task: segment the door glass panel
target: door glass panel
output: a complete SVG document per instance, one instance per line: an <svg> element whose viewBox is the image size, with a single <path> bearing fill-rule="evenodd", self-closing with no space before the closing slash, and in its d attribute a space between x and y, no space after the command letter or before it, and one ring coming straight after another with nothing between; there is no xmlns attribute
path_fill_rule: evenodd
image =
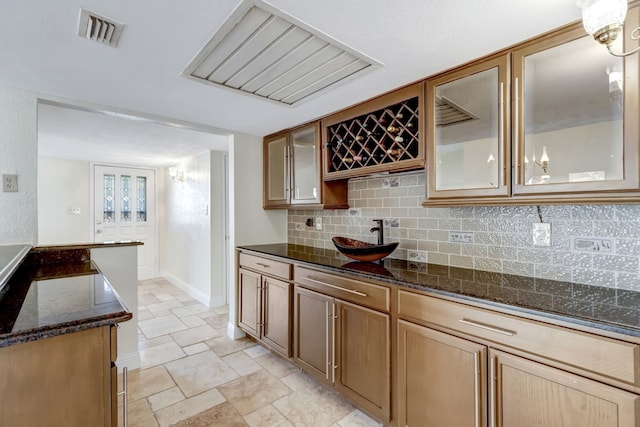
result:
<svg viewBox="0 0 640 427"><path fill-rule="evenodd" d="M131 222L131 176L125 175L121 175L120 183L121 199L121 222Z"/></svg>
<svg viewBox="0 0 640 427"><path fill-rule="evenodd" d="M147 190L147 181L146 177L142 176L138 176L136 179L136 196L137 200L136 207L136 222L147 222L146 194Z"/></svg>
<svg viewBox="0 0 640 427"><path fill-rule="evenodd" d="M115 175L111 174L105 174L103 177L103 223L115 223Z"/></svg>
<svg viewBox="0 0 640 427"><path fill-rule="evenodd" d="M286 138L283 138L273 141L268 144L268 196L269 200L282 200L286 199L286 177L287 173L286 162Z"/></svg>
<svg viewBox="0 0 640 427"><path fill-rule="evenodd" d="M623 179L623 59L612 56L589 36L524 57L524 154L522 161L524 165L525 185Z"/></svg>
<svg viewBox="0 0 640 427"><path fill-rule="evenodd" d="M435 119L436 123L435 138L436 190L497 188L501 185L499 172L501 168L502 154L499 131L500 123L500 96L499 71L496 67L437 86L435 92Z"/></svg>
<svg viewBox="0 0 640 427"><path fill-rule="evenodd" d="M293 146L293 199L300 200L312 200L317 198L317 180L319 176L318 169L315 127L292 134Z"/></svg>

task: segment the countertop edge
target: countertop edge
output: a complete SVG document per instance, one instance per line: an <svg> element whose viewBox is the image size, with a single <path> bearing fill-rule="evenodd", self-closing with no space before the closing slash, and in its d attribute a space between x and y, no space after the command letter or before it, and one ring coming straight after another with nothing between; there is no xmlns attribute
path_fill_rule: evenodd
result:
<svg viewBox="0 0 640 427"><path fill-rule="evenodd" d="M520 313L523 317L527 315L548 319L551 324L553 320L597 330L636 338L640 338L640 328L636 328L602 320L598 321L567 314L559 313L490 300L475 296L463 294L415 284L395 278L380 276L370 273L365 273L339 267L292 258L283 255L266 252L250 245L236 246L236 250L249 251L254 253L282 259L286 259L293 263L300 264L314 268L321 268L345 275L376 281L409 289L441 296L456 300L462 303L467 302L476 304L489 309L493 307L515 313Z"/></svg>
<svg viewBox="0 0 640 427"><path fill-rule="evenodd" d="M21 264L29 253L31 249L31 245L24 245L24 247L18 251L18 253L0 270L0 290L2 290L9 280L13 274Z"/></svg>
<svg viewBox="0 0 640 427"><path fill-rule="evenodd" d="M140 241L122 241L118 242L89 243L70 244L36 246L31 249L31 253L40 253L44 252L65 250L82 249L86 249L103 248L114 247L137 246L144 245L144 243Z"/></svg>
<svg viewBox="0 0 640 427"><path fill-rule="evenodd" d="M83 320L81 324L60 324L49 327L33 329L14 334L16 333L9 334L6 338L0 338L0 348L10 346L15 344L31 342L47 338L85 330L110 325L114 325L118 323L127 321L133 318L133 314L127 311L106 316L91 318Z"/></svg>

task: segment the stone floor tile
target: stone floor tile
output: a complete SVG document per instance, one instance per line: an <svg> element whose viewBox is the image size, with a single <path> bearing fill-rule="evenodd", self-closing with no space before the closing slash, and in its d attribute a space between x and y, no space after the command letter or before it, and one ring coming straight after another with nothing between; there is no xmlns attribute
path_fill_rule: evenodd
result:
<svg viewBox="0 0 640 427"><path fill-rule="evenodd" d="M191 315L193 316L185 316L181 318L181 321L190 328L206 325L207 324L203 319L196 315Z"/></svg>
<svg viewBox="0 0 640 427"><path fill-rule="evenodd" d="M169 315L139 322L139 327L143 332L147 338L154 338L163 335L169 334L187 329L187 326L182 321L172 314Z"/></svg>
<svg viewBox="0 0 640 427"><path fill-rule="evenodd" d="M255 345L255 346L245 349L244 352L249 356L253 358L256 358L264 355L269 353L270 351L266 348L259 345Z"/></svg>
<svg viewBox="0 0 640 427"><path fill-rule="evenodd" d="M160 301L165 302L173 301L177 301L174 296L164 292L165 291L153 291L154 294Z"/></svg>
<svg viewBox="0 0 640 427"><path fill-rule="evenodd" d="M139 350L141 361L141 368L144 369L176 360L186 356L186 354L173 340L170 342Z"/></svg>
<svg viewBox="0 0 640 427"><path fill-rule="evenodd" d="M134 402L130 402L128 405L128 422L129 426L142 427L158 427L158 423L150 406L146 399L141 399ZM122 423L122 418L120 415L119 422Z"/></svg>
<svg viewBox="0 0 640 427"><path fill-rule="evenodd" d="M213 426L228 427L247 427L247 423L243 419L234 407L234 406L227 402L225 402L207 410L182 422L175 425L175 427L209 427Z"/></svg>
<svg viewBox="0 0 640 427"><path fill-rule="evenodd" d="M282 357L273 353L269 353L262 356L256 357L255 360L259 364L266 369L273 375L277 378L282 378L287 376L293 373L298 371L298 368L296 367L290 362Z"/></svg>
<svg viewBox="0 0 640 427"><path fill-rule="evenodd" d="M210 350L164 364L165 366L186 397L190 397L230 381L238 377L235 371L220 359L213 351Z"/></svg>
<svg viewBox="0 0 640 427"><path fill-rule="evenodd" d="M153 304L146 305L147 309L153 314L157 312L173 309L176 309L180 307L184 307L182 303L172 298L173 299Z"/></svg>
<svg viewBox="0 0 640 427"><path fill-rule="evenodd" d="M138 304L142 306L146 306L150 304L160 303L161 301L162 300L158 299L156 295L151 292L148 291L146 292L139 293L138 298Z"/></svg>
<svg viewBox="0 0 640 427"><path fill-rule="evenodd" d="M202 343L199 343L191 345L184 347L183 346L183 350L187 355L191 355L205 351L210 350L210 349L206 344Z"/></svg>
<svg viewBox="0 0 640 427"><path fill-rule="evenodd" d="M337 393L325 387L321 387L312 391L300 390L283 397L273 402L273 406L286 417L289 421L295 425L316 426L329 426L348 415L355 408L337 395Z"/></svg>
<svg viewBox="0 0 640 427"><path fill-rule="evenodd" d="M185 400L184 396L178 387L174 387L155 394L148 397L148 400L153 411L157 411L178 402Z"/></svg>
<svg viewBox="0 0 640 427"><path fill-rule="evenodd" d="M210 325L215 328L226 328L226 327L228 323L228 316L225 314L219 315L221 314L216 314L212 316L207 318L206 319L206 323Z"/></svg>
<svg viewBox="0 0 640 427"><path fill-rule="evenodd" d="M284 416L274 407L271 405L266 405L244 416L245 420L250 427L273 427L277 426L279 427L283 426L288 422Z"/></svg>
<svg viewBox="0 0 640 427"><path fill-rule="evenodd" d="M276 400L291 393L291 390L285 385L266 371L261 369L260 371L250 374L218 387L218 389L236 408L241 415L245 415L271 403Z"/></svg>
<svg viewBox="0 0 640 427"><path fill-rule="evenodd" d="M158 337L149 339L145 338L141 340L139 340L138 345L138 349L140 350L171 342L174 342L170 335L163 335ZM144 337L144 333L142 336Z"/></svg>
<svg viewBox="0 0 640 427"><path fill-rule="evenodd" d="M356 409L350 413L345 417L338 421L337 424L342 427L382 427L382 424L378 422L361 411Z"/></svg>
<svg viewBox="0 0 640 427"><path fill-rule="evenodd" d="M217 355L222 357L235 352L244 350L244 349L255 346L255 342L249 338L243 338L236 340L232 340L223 334L222 336L209 340L205 342Z"/></svg>
<svg viewBox="0 0 640 427"><path fill-rule="evenodd" d="M202 304L198 303L199 304L193 304L172 309L172 311L176 316L180 317L191 316L199 314L208 312L210 310Z"/></svg>
<svg viewBox="0 0 640 427"><path fill-rule="evenodd" d="M224 402L225 398L218 390L214 389L197 395L174 404L155 412L155 415L159 423L160 427L167 427L195 415Z"/></svg>
<svg viewBox="0 0 640 427"><path fill-rule="evenodd" d="M140 369L132 371L128 374L128 401L135 401L152 395L176 386L176 385L164 366L158 366L147 369Z"/></svg>
<svg viewBox="0 0 640 427"><path fill-rule="evenodd" d="M262 366L257 363L243 352L237 352L223 357L222 360L241 376L247 375L258 371L262 369Z"/></svg>
<svg viewBox="0 0 640 427"><path fill-rule="evenodd" d="M192 301L196 301L194 298L187 294L176 294L178 295L174 295L174 298L179 301L183 303L191 302Z"/></svg>
<svg viewBox="0 0 640 427"><path fill-rule="evenodd" d="M142 310L139 309L138 314L137 320L140 321L148 320L154 318L154 316L150 311L146 309Z"/></svg>
<svg viewBox="0 0 640 427"><path fill-rule="evenodd" d="M209 325L200 326L191 328L171 334L172 338L176 341L176 343L182 347L197 343L198 342L202 342L219 336L219 333Z"/></svg>

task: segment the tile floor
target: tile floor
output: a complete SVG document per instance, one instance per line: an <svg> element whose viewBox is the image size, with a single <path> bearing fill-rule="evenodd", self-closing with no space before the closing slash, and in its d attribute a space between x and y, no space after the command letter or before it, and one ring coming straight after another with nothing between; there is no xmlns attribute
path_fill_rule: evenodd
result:
<svg viewBox="0 0 640 427"><path fill-rule="evenodd" d="M161 427L173 425L205 411L212 422L198 425L233 426L308 426L312 427L335 426L381 426L329 389L302 373L290 363L249 339L232 340L226 336L228 307L210 309L199 303L164 279L153 279L139 282L139 349L141 360L141 369L129 372L129 427Z"/></svg>

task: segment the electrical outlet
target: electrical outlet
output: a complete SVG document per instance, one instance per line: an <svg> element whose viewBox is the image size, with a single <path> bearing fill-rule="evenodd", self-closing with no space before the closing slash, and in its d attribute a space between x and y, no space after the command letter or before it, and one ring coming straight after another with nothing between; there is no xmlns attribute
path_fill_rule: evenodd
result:
<svg viewBox="0 0 640 427"><path fill-rule="evenodd" d="M13 174L3 174L2 176L2 180L3 192L17 192L18 190L17 175Z"/></svg>
<svg viewBox="0 0 640 427"><path fill-rule="evenodd" d="M316 230L322 230L322 217L316 217L315 224Z"/></svg>
<svg viewBox="0 0 640 427"><path fill-rule="evenodd" d="M532 226L532 240L534 246L544 246L548 247L551 243L551 229L549 223L534 223Z"/></svg>

